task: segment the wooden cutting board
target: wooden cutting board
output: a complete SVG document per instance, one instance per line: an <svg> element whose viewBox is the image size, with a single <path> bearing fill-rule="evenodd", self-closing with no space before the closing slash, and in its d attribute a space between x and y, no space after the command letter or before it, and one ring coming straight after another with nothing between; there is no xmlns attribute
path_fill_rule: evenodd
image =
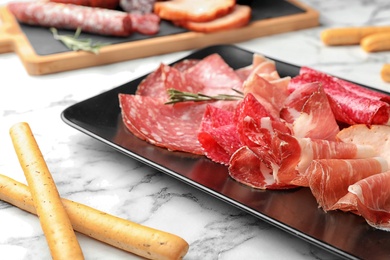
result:
<svg viewBox="0 0 390 260"><path fill-rule="evenodd" d="M0 7L0 53L13 52L17 53L27 72L31 75L42 75L101 65L145 57L180 51L202 48L213 45L235 43L259 37L319 26L319 15L317 11L295 0L284 1L280 0L263 0L261 1L252 1L252 21L246 26L241 28L213 33L201 33L188 31L174 26L166 21L162 21L160 33L152 37L148 36L134 35L127 38L118 38L86 34L82 34L80 38L84 37L91 38L95 41L110 43L109 45L102 47L98 55L82 51L70 51L53 37L48 28L37 27L20 24L5 6ZM59 30L60 34L73 34L73 32Z"/></svg>

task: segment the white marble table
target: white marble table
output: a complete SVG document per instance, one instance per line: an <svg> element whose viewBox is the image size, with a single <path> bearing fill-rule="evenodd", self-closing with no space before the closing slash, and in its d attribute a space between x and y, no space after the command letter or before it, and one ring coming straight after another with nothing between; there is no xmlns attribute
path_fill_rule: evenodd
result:
<svg viewBox="0 0 390 260"><path fill-rule="evenodd" d="M113 88L147 73L161 62L169 63L190 53L180 52L114 64L43 76L31 76L27 74L17 55L12 53L0 54L0 172L24 183L25 179L14 152L8 132L10 127L16 122L25 121L30 124L62 196L91 206L115 215L149 226L177 234L189 242L190 249L185 259L317 259L326 260L339 258L305 242L206 194L127 157L65 124L59 114L68 106ZM357 0L337 1L305 0L305 2L321 12L321 27L256 39L236 44L240 47L297 65L306 65L376 88L390 91L390 84L382 82L378 73L383 63L390 63L390 52L367 54L357 46L332 48L324 46L319 39L319 34L325 27L353 25L378 25L390 23L390 6L388 0L365 1ZM0 259L50 259L50 254L37 217L0 201ZM78 234L86 259L140 259L137 257ZM0 6L10 1L0 0Z"/></svg>

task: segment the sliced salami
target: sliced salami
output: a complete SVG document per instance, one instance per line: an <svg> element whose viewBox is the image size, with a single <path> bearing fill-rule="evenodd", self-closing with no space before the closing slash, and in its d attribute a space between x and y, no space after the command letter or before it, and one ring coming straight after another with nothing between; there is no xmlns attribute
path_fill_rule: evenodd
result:
<svg viewBox="0 0 390 260"><path fill-rule="evenodd" d="M238 94L231 89L242 90L242 80L237 74L223 59L219 54L211 54L200 61L185 71L185 76L187 81L197 82L204 87L198 91L208 95L227 94Z"/></svg>
<svg viewBox="0 0 390 260"><path fill-rule="evenodd" d="M134 134L140 138L154 145L167 148L172 151L182 151L190 153L203 155L203 151L197 138L198 131L204 112L206 104L196 103L187 104L165 105L165 99L159 99L147 96L119 94L119 99L122 113L123 121L127 128Z"/></svg>

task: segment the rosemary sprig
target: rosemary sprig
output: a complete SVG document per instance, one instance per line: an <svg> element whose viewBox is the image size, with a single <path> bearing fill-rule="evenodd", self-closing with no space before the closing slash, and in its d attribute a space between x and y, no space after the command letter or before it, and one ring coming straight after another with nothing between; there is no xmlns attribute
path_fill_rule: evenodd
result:
<svg viewBox="0 0 390 260"><path fill-rule="evenodd" d="M98 43L93 43L91 39L79 39L78 36L79 38L81 32L81 28L78 28L73 36L69 35L59 35L57 29L52 27L50 30L52 32L53 36L55 39L60 41L67 47L71 50L76 51L82 50L98 54L102 46L108 45L109 44L102 43L96 42Z"/></svg>
<svg viewBox="0 0 390 260"><path fill-rule="evenodd" d="M206 95L201 93L197 93L185 92L174 89L170 88L172 89L168 89L169 100L164 104L173 104L181 102L186 102L190 101L195 102L207 101L228 100L239 100L243 98L244 94L237 90L233 89L231 89L237 93L237 95L221 94L220 94L213 96Z"/></svg>

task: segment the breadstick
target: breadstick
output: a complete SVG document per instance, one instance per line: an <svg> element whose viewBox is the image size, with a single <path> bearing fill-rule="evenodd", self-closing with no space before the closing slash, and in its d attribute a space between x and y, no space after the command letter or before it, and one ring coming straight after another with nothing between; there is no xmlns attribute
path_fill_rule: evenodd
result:
<svg viewBox="0 0 390 260"><path fill-rule="evenodd" d="M16 124L11 127L10 132L11 137L14 147L28 184L37 214L39 218L42 229L45 236L53 259L75 260L84 258L82 251L67 214L63 206L57 189L51 174L30 128L26 122Z"/></svg>
<svg viewBox="0 0 390 260"><path fill-rule="evenodd" d="M390 32L385 32L387 33L376 33L365 37L361 40L360 44L363 50L367 51L368 52L373 52L386 51L390 50Z"/></svg>
<svg viewBox="0 0 390 260"><path fill-rule="evenodd" d="M175 235L138 224L103 212L79 203L74 202L63 198L62 202L72 223L74 229L79 232L98 240L104 242L113 246L149 259L181 259L187 253L189 246L185 240ZM31 213L36 214L31 195L27 186L8 177L0 174L0 199Z"/></svg>
<svg viewBox="0 0 390 260"><path fill-rule="evenodd" d="M334 28L324 30L321 34L321 39L325 45L356 45L360 44L361 40L365 37L372 34L379 33L390 32L390 26L369 26L365 27L356 27Z"/></svg>
<svg viewBox="0 0 390 260"><path fill-rule="evenodd" d="M382 67L381 72L381 76L382 80L386 82L390 82L390 64L384 64Z"/></svg>

